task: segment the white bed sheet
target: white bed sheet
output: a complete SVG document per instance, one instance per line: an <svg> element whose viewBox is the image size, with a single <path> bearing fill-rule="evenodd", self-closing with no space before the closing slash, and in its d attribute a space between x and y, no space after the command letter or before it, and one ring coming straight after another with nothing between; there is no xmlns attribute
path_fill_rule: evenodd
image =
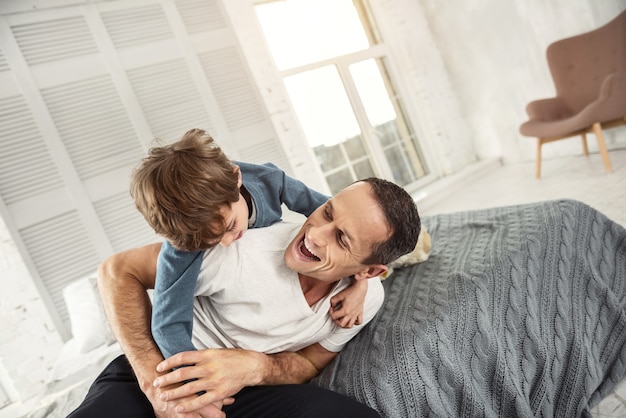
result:
<svg viewBox="0 0 626 418"><path fill-rule="evenodd" d="M82 402L91 384L109 362L121 354L121 349L117 343L109 345L102 345L86 353L80 353L76 341L70 340L64 346L52 370L46 387L46 391L40 398L36 400L31 410L26 416L30 418L64 418Z"/></svg>

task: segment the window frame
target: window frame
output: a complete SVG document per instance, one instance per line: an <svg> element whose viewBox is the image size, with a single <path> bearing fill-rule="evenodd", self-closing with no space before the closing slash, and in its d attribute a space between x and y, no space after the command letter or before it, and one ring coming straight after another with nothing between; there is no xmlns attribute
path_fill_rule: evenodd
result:
<svg viewBox="0 0 626 418"><path fill-rule="evenodd" d="M335 67L345 91L359 127L367 156L372 163L372 167L376 175L383 178L394 180L392 169L385 156L385 150L378 138L375 127L370 122L356 86L350 72L350 65L371 59L382 61L387 74L381 74L381 78L388 77L396 93L400 98L402 116L411 135L407 138L402 138L402 141L410 141L422 166L413 166L418 178L403 187L414 189L417 183L425 183L432 178L426 153L419 141L419 136L415 124L406 108L408 104L403 101L402 88L390 63L393 59L391 50L384 42L376 25L372 18L369 6L362 0L355 0L354 4L365 32L370 42L370 46L366 49L282 70L276 69L278 78L283 82L288 77L328 66ZM327 176L342 170L347 167L353 175L354 171L351 163L325 171L320 166L320 171L325 182ZM256 0L252 4L253 8L258 5L269 3L278 0ZM314 154L312 145L306 143ZM293 113L297 118L297 113L294 108ZM261 34L263 34L262 28L259 24ZM267 53L272 57L271 50Z"/></svg>

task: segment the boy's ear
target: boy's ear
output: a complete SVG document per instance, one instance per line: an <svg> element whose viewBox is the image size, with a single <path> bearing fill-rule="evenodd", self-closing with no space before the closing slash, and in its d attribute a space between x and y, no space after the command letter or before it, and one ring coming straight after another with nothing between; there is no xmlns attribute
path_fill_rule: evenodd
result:
<svg viewBox="0 0 626 418"><path fill-rule="evenodd" d="M361 280L368 279L373 277L382 276L388 271L388 267L384 265L380 264L370 265L363 270L355 274L354 277L355 280Z"/></svg>
<svg viewBox="0 0 626 418"><path fill-rule="evenodd" d="M239 189L242 185L242 177L241 172L239 166L235 165L233 165L233 172L237 172L238 176L238 187Z"/></svg>

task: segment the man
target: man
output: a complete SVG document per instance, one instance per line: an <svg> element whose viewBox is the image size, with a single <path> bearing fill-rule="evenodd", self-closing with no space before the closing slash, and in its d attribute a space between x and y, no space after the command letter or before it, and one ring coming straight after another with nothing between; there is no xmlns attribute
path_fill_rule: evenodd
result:
<svg viewBox="0 0 626 418"><path fill-rule="evenodd" d="M330 297L341 289L341 280L347 277L362 281L386 272L385 264L414 249L421 228L415 204L406 191L385 180L370 178L349 186L315 211L298 230L286 231L286 225L257 231L264 234L289 235L290 241L274 269L259 264L255 272L248 265L232 284L217 278L228 262L211 264L211 256L230 256L239 250L237 246L208 251L202 267L215 277L200 277L199 293L206 291L209 296L199 296L195 311L194 342L202 347L225 347L181 353L164 361L149 333L150 305L144 290L153 286L159 245L152 245L114 255L99 267L99 285L106 311L114 331L136 374L141 389L150 402L137 389L137 382L123 370L111 370L93 385L84 403L71 417L106 416L105 405L113 404L116 417L129 410L128 416L153 416L152 407L158 416L216 417L225 415L218 408L224 400L224 411L228 417L333 416L378 416L374 411L346 397L308 385L301 385L317 375L360 328L344 329L333 324L327 313ZM279 310L290 312L287 319L303 305L308 310L302 317L321 315L327 322L316 322L313 330L299 328L302 318L297 318L293 332L285 331L286 322L275 328L276 318L268 319L262 315L248 315L248 323L240 316L239 307L263 313L278 307L248 299L238 305L227 304L239 291L248 289L252 281L238 282L247 275L262 283L276 275L285 279L286 292L275 292ZM382 289L379 280L369 281L366 321L371 319L382 302ZM263 340L272 347L266 351L246 344L257 344L259 335L250 336L256 327L257 334L267 334ZM241 246L260 238L253 235L241 239ZM294 334L299 337L290 344L280 345ZM115 361L114 368L124 367L124 358ZM268 242L269 260L275 244ZM307 346L298 346L302 341L308 341ZM237 334L238 326L246 330Z"/></svg>

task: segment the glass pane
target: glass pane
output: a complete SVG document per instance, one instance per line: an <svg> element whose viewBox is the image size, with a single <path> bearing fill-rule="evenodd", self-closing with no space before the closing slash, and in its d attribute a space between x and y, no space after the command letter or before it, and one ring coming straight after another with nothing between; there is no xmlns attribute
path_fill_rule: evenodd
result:
<svg viewBox="0 0 626 418"><path fill-rule="evenodd" d="M396 95L391 81L387 73L383 59L370 59L350 65L350 71L362 102L368 119L375 131L380 144L385 150L388 165L393 174L394 180L399 184L403 186L426 174L426 170L415 142L414 137L404 116L400 102L400 98ZM400 156L404 162L399 167L396 160ZM387 151L390 146L394 150ZM403 153L399 154L401 148Z"/></svg>
<svg viewBox="0 0 626 418"><path fill-rule="evenodd" d="M417 153L413 138L409 137L404 139L401 143L402 154L406 159L407 163L407 167L411 170L411 178L414 180L422 177L427 174L426 167L425 165L421 163L421 157Z"/></svg>
<svg viewBox="0 0 626 418"><path fill-rule="evenodd" d="M333 174L327 175L326 178L328 184L332 195L336 194L356 180L352 176L349 169L346 168Z"/></svg>
<svg viewBox="0 0 626 418"><path fill-rule="evenodd" d="M400 139L395 121L390 121L377 126L375 127L377 136L380 140L381 146L385 147L397 143Z"/></svg>
<svg viewBox="0 0 626 418"><path fill-rule="evenodd" d="M308 142L313 147L320 145L332 146L361 134L359 126L338 73L334 66L327 66L321 68L301 73L285 78L284 82L293 105Z"/></svg>
<svg viewBox="0 0 626 418"><path fill-rule="evenodd" d="M255 10L268 44L277 66L280 70L284 70L366 49L369 47L369 42L358 13L351 0L283 0L256 5Z"/></svg>
<svg viewBox="0 0 626 418"><path fill-rule="evenodd" d="M330 171L334 168L338 167L347 163L342 153L339 145L330 146L321 145L314 147L314 151L317 157L317 161L324 172Z"/></svg>
<svg viewBox="0 0 626 418"><path fill-rule="evenodd" d="M350 69L354 82L357 87L362 102L369 120L374 127L396 119L396 113L388 92L378 67L377 63L374 58L354 64L350 65Z"/></svg>
<svg viewBox="0 0 626 418"><path fill-rule="evenodd" d="M345 148L349 158L352 160L365 156L366 152L360 135L349 139L344 143Z"/></svg>
<svg viewBox="0 0 626 418"><path fill-rule="evenodd" d="M416 180L416 176L412 166L408 163L405 152L400 146L396 146L385 150L385 156L390 165L392 172L394 182L401 185L405 185Z"/></svg>
<svg viewBox="0 0 626 418"><path fill-rule="evenodd" d="M357 179L358 180L370 177L376 176L368 159L360 162L354 164L354 169Z"/></svg>

